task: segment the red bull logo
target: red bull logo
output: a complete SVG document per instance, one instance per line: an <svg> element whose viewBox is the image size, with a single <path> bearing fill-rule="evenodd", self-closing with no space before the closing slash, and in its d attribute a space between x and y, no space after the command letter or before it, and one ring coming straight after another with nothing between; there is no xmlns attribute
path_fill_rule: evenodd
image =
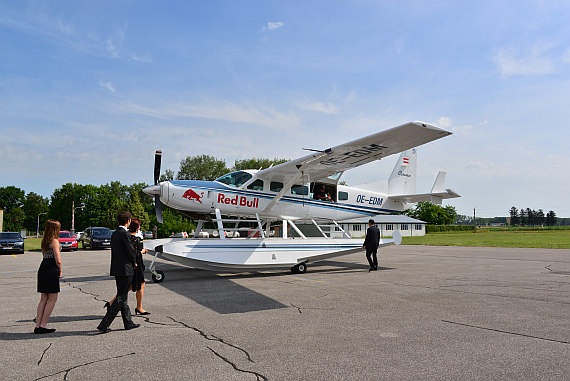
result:
<svg viewBox="0 0 570 381"><path fill-rule="evenodd" d="M204 194L204 192L201 192L201 194L199 194L193 190L188 188L182 196L184 198L191 200L198 201L196 202L202 203L201 200Z"/></svg>
<svg viewBox="0 0 570 381"><path fill-rule="evenodd" d="M225 204L237 205L242 206L253 208L259 207L259 198L248 199L246 196L241 196L237 195L229 197L219 192L218 197L218 203Z"/></svg>

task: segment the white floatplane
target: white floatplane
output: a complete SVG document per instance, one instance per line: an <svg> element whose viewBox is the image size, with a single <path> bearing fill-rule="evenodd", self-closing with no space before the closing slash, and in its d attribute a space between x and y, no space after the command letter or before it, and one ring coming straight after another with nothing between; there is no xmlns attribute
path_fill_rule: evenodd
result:
<svg viewBox="0 0 570 381"><path fill-rule="evenodd" d="M161 208L164 204L199 222L193 239L171 238L145 241L145 246L154 257L150 267L154 282L161 282L165 274L153 268L156 258L161 257L195 268L222 271L255 271L271 269L290 269L295 273L305 273L308 262L349 254L362 250L362 241L351 239L337 222L351 218L405 211L417 202L426 201L441 204L443 199L461 197L456 193L444 187L445 173L440 171L430 193L416 194L417 146L447 136L452 133L423 122L411 122L324 150L315 150L307 156L265 169L232 172L213 181L180 180L159 182L162 151L157 151L155 156L154 185L145 188L144 193L154 196L157 219L162 222ZM387 193L361 188L339 185L339 179L344 171L397 153L401 154L387 182ZM219 239L197 238L207 221L216 223ZM296 226L300 222L312 223L322 237L308 237ZM396 232L391 239L381 239L380 246L399 244L402 237ZM242 231L248 238L226 238L227 233ZM280 238L270 237L272 223L277 223ZM340 232L344 238L333 238L333 232Z"/></svg>

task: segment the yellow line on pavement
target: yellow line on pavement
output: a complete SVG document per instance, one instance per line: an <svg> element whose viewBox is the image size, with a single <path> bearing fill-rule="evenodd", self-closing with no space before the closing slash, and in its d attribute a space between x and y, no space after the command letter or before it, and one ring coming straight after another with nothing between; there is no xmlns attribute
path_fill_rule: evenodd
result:
<svg viewBox="0 0 570 381"><path fill-rule="evenodd" d="M324 281L316 280L308 279L304 278L294 277L296 276L286 275L289 277L294 279L306 281L313 282L322 282Z"/></svg>

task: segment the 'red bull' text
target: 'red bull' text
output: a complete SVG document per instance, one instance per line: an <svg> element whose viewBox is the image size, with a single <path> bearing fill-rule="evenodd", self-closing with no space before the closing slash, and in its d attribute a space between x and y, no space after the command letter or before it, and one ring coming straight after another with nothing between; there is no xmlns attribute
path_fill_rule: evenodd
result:
<svg viewBox="0 0 570 381"><path fill-rule="evenodd" d="M228 197L220 192L218 195L218 203L225 204L237 205L242 206L253 208L257 208L259 205L259 198L255 198L252 200L248 200L246 196L242 196L236 195L232 197Z"/></svg>

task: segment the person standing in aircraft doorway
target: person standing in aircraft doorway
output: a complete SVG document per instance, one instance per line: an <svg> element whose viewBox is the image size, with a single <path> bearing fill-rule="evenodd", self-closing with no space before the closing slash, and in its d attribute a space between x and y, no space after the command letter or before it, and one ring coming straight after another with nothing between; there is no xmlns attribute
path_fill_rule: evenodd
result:
<svg viewBox="0 0 570 381"><path fill-rule="evenodd" d="M378 267L377 252L379 246L380 234L379 229L375 225L374 219L370 219L368 224L369 226L366 235L364 243L362 247L366 249L366 256L369 263L370 267L369 271L377 271Z"/></svg>

